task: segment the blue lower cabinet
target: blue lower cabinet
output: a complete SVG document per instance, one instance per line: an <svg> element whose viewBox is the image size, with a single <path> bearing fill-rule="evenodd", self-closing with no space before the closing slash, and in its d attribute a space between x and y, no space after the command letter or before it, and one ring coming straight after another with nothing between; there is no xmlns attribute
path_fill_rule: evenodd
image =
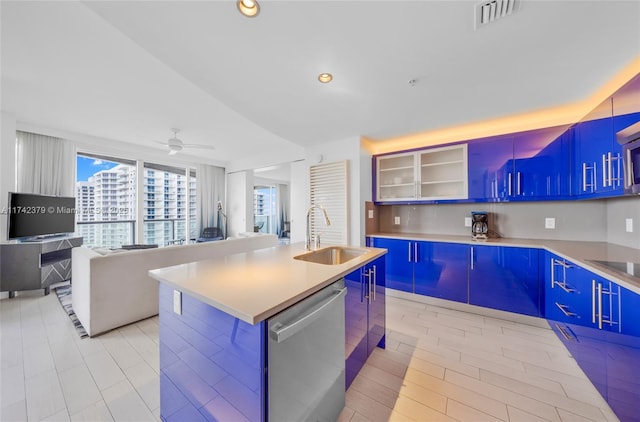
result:
<svg viewBox="0 0 640 422"><path fill-rule="evenodd" d="M541 302L540 284L538 275L539 267L538 257L539 253L538 249L526 248L487 246L469 246L469 304L533 316L540 316Z"/></svg>
<svg viewBox="0 0 640 422"><path fill-rule="evenodd" d="M385 276L386 266L386 261L383 256L374 261L369 267L370 275L369 275L372 285L368 313L368 342L367 352L369 356L376 347L385 348L386 316L386 296L385 292L386 282Z"/></svg>
<svg viewBox="0 0 640 422"><path fill-rule="evenodd" d="M346 389L350 386L369 356L376 347L385 348L386 311L385 306L385 257L383 256L344 277L347 288L347 294L345 302L346 352Z"/></svg>
<svg viewBox="0 0 640 422"><path fill-rule="evenodd" d="M422 242L418 245L420 262L414 266L414 277L415 293L464 303L468 301L467 286L467 258L468 245L463 244L436 242Z"/></svg>
<svg viewBox="0 0 640 422"><path fill-rule="evenodd" d="M595 327L596 320L593 294L595 290L594 282L590 272L571 262L548 252L544 252L544 274L543 279L545 303L545 317L552 320L589 327Z"/></svg>
<svg viewBox="0 0 640 422"><path fill-rule="evenodd" d="M163 283L159 283L160 372L161 418L165 421L196 421L237 420L264 421L266 417L264 398L266 394L266 376L264 354L266 347L266 323L251 325L182 293L182 315L173 313L173 289Z"/></svg>
<svg viewBox="0 0 640 422"><path fill-rule="evenodd" d="M424 243L400 239L374 238L373 243L374 247L387 249L385 274L386 278L386 287L411 293L414 291L413 282L413 275L414 257L417 243Z"/></svg>
<svg viewBox="0 0 640 422"><path fill-rule="evenodd" d="M622 422L640 422L640 330L637 323L640 319L640 296L575 264L547 252L543 255L546 261L544 279L546 307L545 317L576 361Z"/></svg>
<svg viewBox="0 0 640 422"><path fill-rule="evenodd" d="M625 288L621 287L619 288L620 294L620 332L623 334L640 338L640 295Z"/></svg>
<svg viewBox="0 0 640 422"><path fill-rule="evenodd" d="M345 355L346 359L346 387L348 387L364 365L368 356L367 343L368 326L367 317L368 304L364 296L364 284L363 282L364 272L361 268L345 276L345 285L347 288L347 294L345 298L345 325L346 347Z"/></svg>

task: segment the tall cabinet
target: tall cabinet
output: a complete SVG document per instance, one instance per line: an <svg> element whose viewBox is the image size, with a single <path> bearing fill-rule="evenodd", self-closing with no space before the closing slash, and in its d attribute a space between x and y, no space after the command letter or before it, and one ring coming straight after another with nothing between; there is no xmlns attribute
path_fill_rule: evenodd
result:
<svg viewBox="0 0 640 422"><path fill-rule="evenodd" d="M347 290L345 301L346 369L346 387L347 389L370 355L376 347L385 347L385 322L386 316L385 303L385 257L383 256L344 277Z"/></svg>

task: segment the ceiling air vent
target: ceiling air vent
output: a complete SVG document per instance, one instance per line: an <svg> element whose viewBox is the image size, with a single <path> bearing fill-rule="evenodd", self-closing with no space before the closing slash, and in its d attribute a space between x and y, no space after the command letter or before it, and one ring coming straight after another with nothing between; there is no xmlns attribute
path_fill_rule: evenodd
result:
<svg viewBox="0 0 640 422"><path fill-rule="evenodd" d="M518 9L520 1L518 0L492 0L490 1L486 1L476 5L475 10L475 27L476 29L492 22L510 15Z"/></svg>

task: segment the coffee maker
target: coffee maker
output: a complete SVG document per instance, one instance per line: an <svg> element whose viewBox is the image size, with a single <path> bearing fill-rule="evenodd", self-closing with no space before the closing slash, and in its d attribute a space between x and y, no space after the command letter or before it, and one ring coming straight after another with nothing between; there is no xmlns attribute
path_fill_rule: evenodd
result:
<svg viewBox="0 0 640 422"><path fill-rule="evenodd" d="M486 240L488 237L488 212L471 212L472 222L472 238L475 240Z"/></svg>

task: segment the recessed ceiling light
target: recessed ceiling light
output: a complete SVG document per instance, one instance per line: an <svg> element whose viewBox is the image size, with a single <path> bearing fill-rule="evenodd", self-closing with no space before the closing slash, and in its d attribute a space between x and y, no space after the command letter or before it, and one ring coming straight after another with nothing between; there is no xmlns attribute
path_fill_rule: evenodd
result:
<svg viewBox="0 0 640 422"><path fill-rule="evenodd" d="M244 15L248 17L253 17L257 16L260 10L259 3L255 0L237 0L237 7L240 12Z"/></svg>
<svg viewBox="0 0 640 422"><path fill-rule="evenodd" d="M331 82L333 78L332 74L328 73L322 73L318 76L318 80L322 83L327 83Z"/></svg>

